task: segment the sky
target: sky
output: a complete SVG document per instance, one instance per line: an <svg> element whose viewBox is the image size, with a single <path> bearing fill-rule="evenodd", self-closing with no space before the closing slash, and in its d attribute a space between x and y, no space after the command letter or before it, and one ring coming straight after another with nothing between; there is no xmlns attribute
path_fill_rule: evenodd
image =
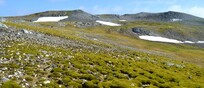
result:
<svg viewBox="0 0 204 88"><path fill-rule="evenodd" d="M119 15L130 13L128 14L143 12L151 12L153 13L171 11L175 11L182 12L190 14L204 18L204 0L0 0L0 16L18 16L25 15L33 13L51 10L70 10L81 9L89 13L94 14L121 14Z"/></svg>

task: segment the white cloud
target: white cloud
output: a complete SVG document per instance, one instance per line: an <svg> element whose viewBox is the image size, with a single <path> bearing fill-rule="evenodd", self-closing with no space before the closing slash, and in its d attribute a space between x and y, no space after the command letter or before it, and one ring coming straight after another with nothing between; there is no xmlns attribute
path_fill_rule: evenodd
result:
<svg viewBox="0 0 204 88"><path fill-rule="evenodd" d="M204 7L193 6L191 7L185 8L180 5L174 5L172 6L171 6L166 10L171 11L175 11L182 12L190 14L204 18Z"/></svg>

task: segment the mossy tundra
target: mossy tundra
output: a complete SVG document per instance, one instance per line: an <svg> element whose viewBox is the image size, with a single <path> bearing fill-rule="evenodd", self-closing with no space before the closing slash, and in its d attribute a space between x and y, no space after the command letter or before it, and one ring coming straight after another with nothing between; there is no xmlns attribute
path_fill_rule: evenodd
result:
<svg viewBox="0 0 204 88"><path fill-rule="evenodd" d="M78 47L74 46L64 47L61 45L57 46L29 41L5 40L0 41L0 59L2 63L0 65L0 78L6 78L7 82L1 82L1 88L18 88L22 87L35 88L136 88L140 87L145 88L147 87L152 88L156 87L165 88L181 88L185 87L192 88L200 88L204 87L204 81L203 58L204 53L203 49L196 46L192 46L180 44L170 44L145 41L134 37L127 36L118 32L121 29L126 29L137 26L144 27L160 27L160 33L167 28L180 28L185 27L180 24L172 23L163 23L165 24L150 22L140 22L140 24L130 23L122 27L114 27L100 26L84 28L79 28L72 26L70 22L65 22L66 26L62 27L55 23L32 23L33 25L26 23L4 22L8 26L16 30L27 29L25 30L36 31L50 36L54 36L68 40L72 40L76 43L84 44L84 47ZM56 28L50 27L50 25L56 25ZM84 48L86 46L89 48Z"/></svg>

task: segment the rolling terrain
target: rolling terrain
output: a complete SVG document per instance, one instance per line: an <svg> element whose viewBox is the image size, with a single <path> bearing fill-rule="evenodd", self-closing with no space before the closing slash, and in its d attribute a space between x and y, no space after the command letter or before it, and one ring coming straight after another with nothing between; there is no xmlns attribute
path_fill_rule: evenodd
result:
<svg viewBox="0 0 204 88"><path fill-rule="evenodd" d="M0 88L64 88L139 88L153 87L168 88L176 87L181 88L200 88L204 87L204 36L204 19L187 14L178 12L148 13L144 12L136 14L124 14L126 15L109 14L93 15L81 10L75 10L71 11L49 11L32 14L24 16L10 17L5 17L1 18L0 29L0 79ZM141 36L154 36L182 41L182 43L163 42L149 41L141 39ZM56 22L49 22L46 17L61 17L64 16L68 16L68 17ZM40 22L39 19L44 17L47 22Z"/></svg>

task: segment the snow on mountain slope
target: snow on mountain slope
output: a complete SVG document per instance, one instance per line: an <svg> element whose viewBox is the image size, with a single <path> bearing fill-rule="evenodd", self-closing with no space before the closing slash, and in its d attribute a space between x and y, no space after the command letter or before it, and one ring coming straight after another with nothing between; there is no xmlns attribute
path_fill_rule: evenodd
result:
<svg viewBox="0 0 204 88"><path fill-rule="evenodd" d="M152 36L143 35L138 37L141 39L151 41L161 42L172 43L184 43L188 44L186 43L190 44L201 43L199 44L204 43L204 41L193 42L191 41L181 41L174 39L164 38L166 37Z"/></svg>
<svg viewBox="0 0 204 88"><path fill-rule="evenodd" d="M173 39L170 39L162 37L153 36L149 36L143 35L145 36L139 36L140 39L152 41L162 42L173 43L182 43L184 42Z"/></svg>
<svg viewBox="0 0 204 88"><path fill-rule="evenodd" d="M204 41L199 41L196 43L204 43Z"/></svg>
<svg viewBox="0 0 204 88"><path fill-rule="evenodd" d="M118 21L124 22L128 21L126 20L120 20Z"/></svg>
<svg viewBox="0 0 204 88"><path fill-rule="evenodd" d="M109 22L97 20L96 22L102 24L102 25L113 26L121 26L121 24L120 24Z"/></svg>
<svg viewBox="0 0 204 88"><path fill-rule="evenodd" d="M181 20L183 19L177 19L175 18L170 20L173 22L183 21Z"/></svg>
<svg viewBox="0 0 204 88"><path fill-rule="evenodd" d="M193 44L196 42L188 41L184 41L184 43L188 43Z"/></svg>
<svg viewBox="0 0 204 88"><path fill-rule="evenodd" d="M37 19L39 20L35 21L33 22L57 22L64 19L68 18L68 16L61 16L59 17L41 17Z"/></svg>

